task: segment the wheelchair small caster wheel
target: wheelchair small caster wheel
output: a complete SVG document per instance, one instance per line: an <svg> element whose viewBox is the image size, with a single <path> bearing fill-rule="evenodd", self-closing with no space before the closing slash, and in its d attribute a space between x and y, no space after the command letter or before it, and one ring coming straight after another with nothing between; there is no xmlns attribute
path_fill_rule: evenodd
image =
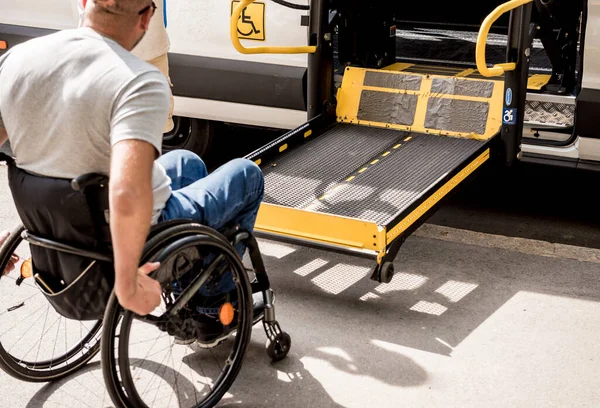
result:
<svg viewBox="0 0 600 408"><path fill-rule="evenodd" d="M267 353L271 360L275 362L282 360L286 357L290 350L291 346L291 339L290 335L285 332L281 332L276 335L274 339L269 341L267 345Z"/></svg>
<svg viewBox="0 0 600 408"><path fill-rule="evenodd" d="M380 275L380 281L383 283L390 283L393 277L395 272L394 269L394 264L391 262L386 262L382 265Z"/></svg>

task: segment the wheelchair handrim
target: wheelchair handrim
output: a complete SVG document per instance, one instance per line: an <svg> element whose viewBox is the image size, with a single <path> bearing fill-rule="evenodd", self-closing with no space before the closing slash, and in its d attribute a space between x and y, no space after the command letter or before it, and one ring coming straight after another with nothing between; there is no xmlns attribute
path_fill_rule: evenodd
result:
<svg viewBox="0 0 600 408"><path fill-rule="evenodd" d="M242 361L250 342L252 326L252 299L250 282L241 261L225 238L204 226L197 224L184 226L176 233L169 236L187 237L195 235L199 238L192 242L188 241L185 247L177 248L183 250L189 247L204 245L212 246L226 254L228 261L233 268L239 285L238 290L238 297L246 302L246 319L241 320L241 325L236 330L233 351L228 360L231 364L219 375L218 384L198 407L211 407L217 404L232 384L240 370ZM112 390L111 395L113 403L116 396L121 405L143 408L147 407L139 395L132 379L127 348L133 316L131 312L122 310L114 293L106 310L105 325L110 328L103 333L102 344L102 361L105 380ZM150 252L145 254L143 262L153 259L160 251L158 241L152 245L146 245ZM115 340L119 323L121 327L119 334L118 359L119 372L115 363ZM174 239L164 239L172 244Z"/></svg>

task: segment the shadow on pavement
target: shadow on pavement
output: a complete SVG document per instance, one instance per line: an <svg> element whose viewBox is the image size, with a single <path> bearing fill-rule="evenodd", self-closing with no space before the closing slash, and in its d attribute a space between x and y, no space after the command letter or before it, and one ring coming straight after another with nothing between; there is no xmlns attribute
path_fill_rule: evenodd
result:
<svg viewBox="0 0 600 408"><path fill-rule="evenodd" d="M527 292L600 302L600 282L597 278L598 264L523 254L492 248L474 247L412 236L406 243L395 263L397 272L390 284L379 284L369 279L372 265L369 261L305 248L296 248L269 242L261 242L267 252L275 253L280 249L280 254L266 257L266 265L270 275L273 287L281 305L278 310L280 322L284 330L289 321L293 321L295 327L305 328L304 341L312 341L314 347L333 347L351 351L355 358L364 360L365 364L357 364L359 372L376 377L381 381L393 379L399 385L403 385L401 377L407 375L406 385L418 382L427 375L390 359L390 353L382 350L394 350L401 353L404 347L447 356L484 322L519 292ZM511 330L499 326L498 330Z"/></svg>
<svg viewBox="0 0 600 408"><path fill-rule="evenodd" d="M66 407L91 407L114 408L106 391L102 375L100 362L95 361L88 364L78 371L63 379L55 382L48 383L41 388L31 399L25 408L42 408L48 406L48 404ZM87 383L89 379L92 387Z"/></svg>
<svg viewBox="0 0 600 408"><path fill-rule="evenodd" d="M314 330L317 337L308 339L297 329L292 331L292 349L286 360L272 364L265 354L263 343L257 340L263 336L254 335L242 372L231 389L233 399L224 399L219 407L243 406L248 407L302 407L343 407L329 391L335 392L333 383L343 383L347 385L356 382L358 388L365 379L374 379L378 382L387 384L392 387L413 387L423 384L427 378L425 370L407 357L387 352L381 353L386 362L385 366L378 365L378 356L372 359L373 347L358 340L351 350L334 346L326 340L329 336L324 329L316 326L306 327L306 331ZM323 337L317 336L320 331Z"/></svg>
<svg viewBox="0 0 600 408"><path fill-rule="evenodd" d="M285 360L272 364L265 351L265 337L260 324L254 328L252 340L241 371L232 387L218 406L223 407L243 406L248 407L271 407L275 406L296 407L317 406L325 408L330 407L342 407L327 391L325 386L330 380L339 381L346 377L345 381L362 381L367 378L374 378L391 386L410 387L422 384L427 378L425 371L410 359L400 355L384 352L384 359L388 365L382 370L377 361L371 359L368 354L373 347L367 344L348 352L337 347L326 346L320 347L319 336L314 344L311 340L307 343L301 335L292 338L292 351ZM77 407L110 408L114 407L106 391L99 362L93 362L70 376L56 382L47 384L36 393L25 408L41 408L50 404L65 407ZM191 368L200 376L200 371L193 367L187 355L183 362L177 380L177 396L184 399L194 395L194 385L182 373ZM172 369L155 362L144 361L144 369L159 374L165 380L173 377ZM315 325L315 333L320 332L326 334L325 328ZM193 406L180 399L181 406ZM390 368L394 368L393 374L385 371Z"/></svg>

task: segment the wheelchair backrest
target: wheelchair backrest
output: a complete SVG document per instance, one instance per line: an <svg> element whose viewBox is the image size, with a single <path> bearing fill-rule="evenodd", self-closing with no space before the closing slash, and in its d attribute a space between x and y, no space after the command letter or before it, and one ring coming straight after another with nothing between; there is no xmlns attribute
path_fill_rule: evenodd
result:
<svg viewBox="0 0 600 408"><path fill-rule="evenodd" d="M79 248L97 252L111 254L109 225L105 218L105 213L108 209L108 183L100 183L87 186L81 191L74 190L71 180L43 177L26 172L14 165L9 165L9 185L20 219L28 232L38 237ZM84 256L64 252L31 244L31 257L34 273L38 273L51 290L45 293L57 311L65 316L79 320L89 320L101 317L108 296L114 283L113 263L92 260Z"/></svg>

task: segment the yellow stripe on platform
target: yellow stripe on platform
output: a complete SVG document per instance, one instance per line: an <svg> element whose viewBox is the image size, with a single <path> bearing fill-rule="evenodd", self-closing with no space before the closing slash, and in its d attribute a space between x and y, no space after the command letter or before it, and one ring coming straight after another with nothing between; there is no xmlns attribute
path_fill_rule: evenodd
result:
<svg viewBox="0 0 600 408"><path fill-rule="evenodd" d="M386 236L388 245L390 243L404 232L442 199L451 191L485 162L489 159L490 151L491 150L487 149L485 151L434 193L423 203L414 210L405 218L396 225L390 229Z"/></svg>

